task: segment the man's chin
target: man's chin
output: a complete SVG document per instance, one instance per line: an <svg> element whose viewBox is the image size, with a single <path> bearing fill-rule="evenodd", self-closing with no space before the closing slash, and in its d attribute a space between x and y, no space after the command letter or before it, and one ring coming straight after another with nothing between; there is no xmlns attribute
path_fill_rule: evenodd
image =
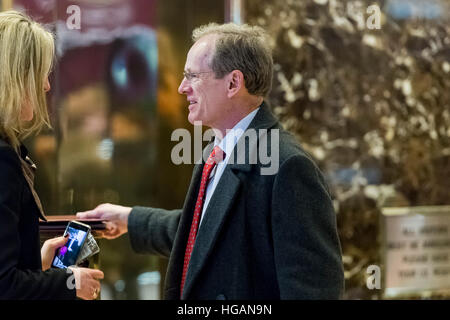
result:
<svg viewBox="0 0 450 320"><path fill-rule="evenodd" d="M195 118L190 114L189 113L188 118L189 123L194 124Z"/></svg>
<svg viewBox="0 0 450 320"><path fill-rule="evenodd" d="M193 125L203 125L202 120L196 115L191 112L190 112L188 116L188 121Z"/></svg>

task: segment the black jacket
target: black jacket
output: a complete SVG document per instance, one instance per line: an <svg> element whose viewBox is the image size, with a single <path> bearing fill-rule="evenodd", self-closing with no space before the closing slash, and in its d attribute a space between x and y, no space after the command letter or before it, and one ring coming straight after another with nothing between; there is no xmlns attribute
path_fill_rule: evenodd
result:
<svg viewBox="0 0 450 320"><path fill-rule="evenodd" d="M42 268L40 251L39 222L40 212L22 170L21 162L18 155L8 143L0 138L0 299L76 299L76 289L68 289L73 282L73 277L65 270L56 269L52 268L44 272ZM22 146L20 155L25 159L27 150Z"/></svg>
<svg viewBox="0 0 450 320"><path fill-rule="evenodd" d="M279 129L279 169L275 175L261 175L262 163L227 164L206 210L204 219L199 228L186 279L182 299L240 299L339 299L343 293L344 278L340 244L337 233L336 218L329 192L320 171L291 135L283 129L264 103L250 124L248 129ZM180 299L180 284L185 250L199 188L203 164L195 166L183 209L171 211L153 208L134 207L130 215L128 228L132 246L136 251L154 253L169 257L169 262L165 286L165 299ZM205 150L205 154L210 154L213 145L209 144ZM254 144L246 150L256 150ZM271 137L274 131L268 131L267 135ZM271 144L271 151L276 151ZM258 142L261 148L261 137Z"/></svg>

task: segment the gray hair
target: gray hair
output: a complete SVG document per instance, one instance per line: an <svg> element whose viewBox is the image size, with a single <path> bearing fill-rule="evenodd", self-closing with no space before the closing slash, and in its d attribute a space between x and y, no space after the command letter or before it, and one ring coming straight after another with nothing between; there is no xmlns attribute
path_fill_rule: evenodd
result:
<svg viewBox="0 0 450 320"><path fill-rule="evenodd" d="M260 27L230 23L220 25L215 23L212 23L196 28L193 32L192 38L194 42L207 35L212 34L217 36L215 44L215 51L210 63L210 67L214 71L216 78L222 78L227 74L234 70L240 70L244 76L245 86L250 94L263 97L267 96L271 89L273 68L272 51L268 43L269 38L266 32Z"/></svg>

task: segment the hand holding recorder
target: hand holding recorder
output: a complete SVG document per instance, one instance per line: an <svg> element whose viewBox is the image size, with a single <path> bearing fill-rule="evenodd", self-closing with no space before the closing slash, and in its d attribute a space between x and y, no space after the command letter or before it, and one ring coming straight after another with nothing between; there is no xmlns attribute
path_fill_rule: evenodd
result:
<svg viewBox="0 0 450 320"><path fill-rule="evenodd" d="M55 268L68 269L73 272L75 280L75 285L77 292L77 297L87 300L96 299L100 290L100 284L99 280L103 279L104 275L102 271L92 269L75 267L80 263L100 251L94 239L90 233L90 226L77 221L70 221L67 226L63 237L47 240L41 250L43 261L43 270L49 265ZM53 254L52 260L48 259L51 251ZM59 246L57 252L55 249Z"/></svg>

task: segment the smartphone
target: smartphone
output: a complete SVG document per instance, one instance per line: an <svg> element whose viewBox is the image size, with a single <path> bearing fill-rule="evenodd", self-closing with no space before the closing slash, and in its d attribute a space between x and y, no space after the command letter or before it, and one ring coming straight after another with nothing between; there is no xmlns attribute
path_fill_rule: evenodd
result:
<svg viewBox="0 0 450 320"><path fill-rule="evenodd" d="M62 247L58 249L56 253L52 263L52 267L60 268L64 269L70 266L76 265L77 260L81 250L91 230L91 226L75 221L70 221L67 226L64 235L68 234L69 238L66 244Z"/></svg>

